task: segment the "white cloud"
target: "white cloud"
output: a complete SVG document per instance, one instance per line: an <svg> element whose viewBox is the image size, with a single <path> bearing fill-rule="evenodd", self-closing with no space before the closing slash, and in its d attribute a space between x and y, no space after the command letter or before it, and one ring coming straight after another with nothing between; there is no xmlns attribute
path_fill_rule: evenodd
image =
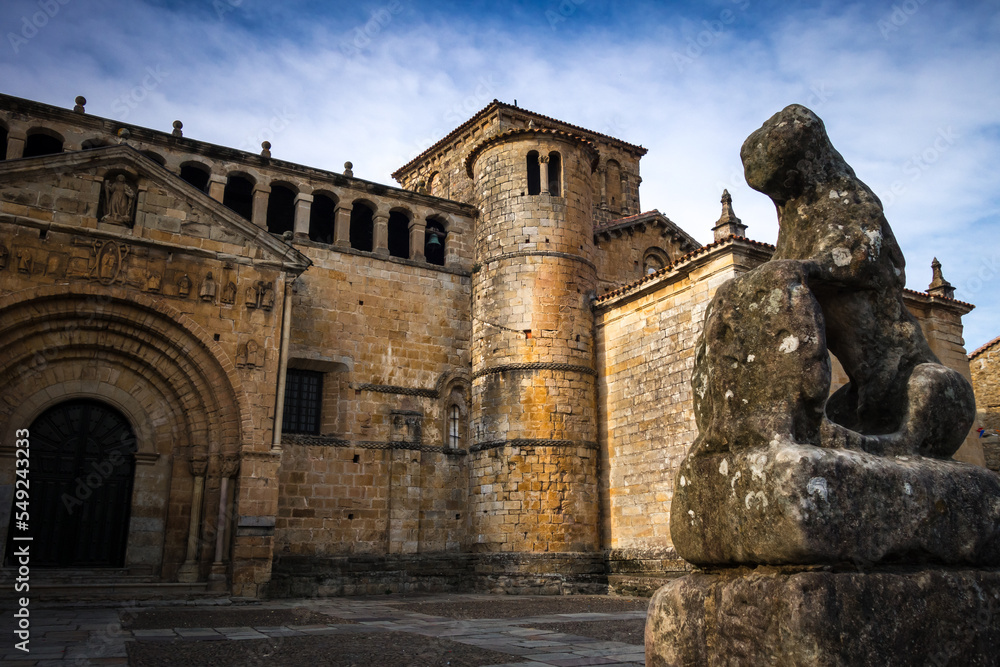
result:
<svg viewBox="0 0 1000 667"><path fill-rule="evenodd" d="M659 208L700 240L709 241L723 186L728 188L752 238L773 242L778 234L773 205L743 183L738 149L747 135L787 103L805 102L824 118L834 143L858 173L888 203L895 181L903 185L886 212L909 261L910 287L926 288L931 257L937 254L960 297L980 305L966 320L969 349L997 335L1000 273L985 281L980 276L993 257L986 239L997 237L1000 172L988 166L998 161L1000 90L990 84L1000 67L1000 22L991 4L925 3L885 37L878 24L892 9L859 5L769 6L765 3L623 5L588 0L553 28L545 14L559 3L436 6L399 0L399 8L355 49L351 41L389 1L354 8L335 3L267 3L245 0L220 19L208 0L152 4L70 1L17 53L0 43L0 76L5 92L64 106L83 93L92 113L116 118L114 104L142 85L150 67L168 74L129 111L127 121L168 131L175 117L185 122L185 136L256 151L263 136L271 140L275 157L338 171L348 159L362 178L390 183L389 174L495 97L645 146L643 208ZM11 0L0 9L3 32L15 29L38 6L32 1ZM914 170L913 157L933 148L942 130L957 137L933 161Z"/></svg>

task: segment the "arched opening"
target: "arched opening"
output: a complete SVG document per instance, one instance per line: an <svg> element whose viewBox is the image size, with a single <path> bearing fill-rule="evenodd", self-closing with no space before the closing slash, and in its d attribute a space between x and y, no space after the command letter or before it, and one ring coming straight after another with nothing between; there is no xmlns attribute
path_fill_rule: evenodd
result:
<svg viewBox="0 0 1000 667"><path fill-rule="evenodd" d="M424 251L425 259L428 263L443 266L445 263L445 252L446 234L444 226L440 221L434 218L430 218L426 221Z"/></svg>
<svg viewBox="0 0 1000 667"><path fill-rule="evenodd" d="M25 144L23 154L25 158L61 153L63 150L64 139L54 132L40 130L36 130L28 134Z"/></svg>
<svg viewBox="0 0 1000 667"><path fill-rule="evenodd" d="M23 507L15 494L11 515L14 520L9 531L5 563L12 566L15 547L25 542L14 541L19 536L31 536L31 565L35 567L122 567L127 543L135 466L136 438L128 421L120 412L101 402L88 399L74 399L53 406L36 418L30 427L30 522L27 532L17 530L18 515L23 511L28 514L26 501Z"/></svg>
<svg viewBox="0 0 1000 667"><path fill-rule="evenodd" d="M166 162L165 158L161 155L153 151L146 150L141 153L161 166L165 166Z"/></svg>
<svg viewBox="0 0 1000 667"><path fill-rule="evenodd" d="M254 183L248 178L239 174L230 174L224 191L223 204L241 216L248 220L252 220L253 195Z"/></svg>
<svg viewBox="0 0 1000 667"><path fill-rule="evenodd" d="M0 160L6 160L8 138L8 131L6 127L0 124Z"/></svg>
<svg viewBox="0 0 1000 667"><path fill-rule="evenodd" d="M266 220L267 230L273 234L280 235L294 230L295 201L296 191L290 187L284 185L272 183L268 201Z"/></svg>
<svg viewBox="0 0 1000 667"><path fill-rule="evenodd" d="M526 162L527 184L528 195L535 195L539 194L541 190L540 185L540 177L539 156L537 151L530 151L527 155Z"/></svg>
<svg viewBox="0 0 1000 667"><path fill-rule="evenodd" d="M101 138L92 138L86 140L82 142L81 146L81 150L85 150L103 147L112 145L109 142Z"/></svg>
<svg viewBox="0 0 1000 667"><path fill-rule="evenodd" d="M668 265L669 260L667 255L661 248L653 247L646 250L644 254L643 265L643 275L649 275L654 274Z"/></svg>
<svg viewBox="0 0 1000 667"><path fill-rule="evenodd" d="M561 196L561 175L562 171L561 166L561 157L560 153L554 151L549 153L548 182L548 189L551 196Z"/></svg>
<svg viewBox="0 0 1000 667"><path fill-rule="evenodd" d="M605 173L606 181L605 186L606 200L608 205L611 210L618 211L621 207L622 188L621 187L621 173L620 166L615 160L608 160Z"/></svg>
<svg viewBox="0 0 1000 667"><path fill-rule="evenodd" d="M365 203L358 201L353 204L351 211L349 237L351 247L357 250L369 252L373 251L373 210Z"/></svg>
<svg viewBox="0 0 1000 667"><path fill-rule="evenodd" d="M335 236L335 217L336 204L335 200L325 194L315 194L310 211L309 234L310 240L320 243L333 244Z"/></svg>
<svg viewBox="0 0 1000 667"><path fill-rule="evenodd" d="M199 163L188 162L181 165L180 172L180 178L203 192L207 192L208 190L210 175L210 169L206 166Z"/></svg>
<svg viewBox="0 0 1000 667"><path fill-rule="evenodd" d="M388 236L387 243L390 256L402 258L409 258L410 254L409 241L409 229L410 219L408 215L400 211L392 211L389 216L388 223Z"/></svg>
<svg viewBox="0 0 1000 667"><path fill-rule="evenodd" d="M468 413L466 399L468 388L463 381L456 378L445 385L445 389L442 393L442 404L444 421L442 430L443 444L446 450L455 450L462 449L466 444L466 435L468 431Z"/></svg>
<svg viewBox="0 0 1000 667"><path fill-rule="evenodd" d="M428 181L427 191L429 195L440 197L443 197L441 176L439 172L434 172L430 177Z"/></svg>

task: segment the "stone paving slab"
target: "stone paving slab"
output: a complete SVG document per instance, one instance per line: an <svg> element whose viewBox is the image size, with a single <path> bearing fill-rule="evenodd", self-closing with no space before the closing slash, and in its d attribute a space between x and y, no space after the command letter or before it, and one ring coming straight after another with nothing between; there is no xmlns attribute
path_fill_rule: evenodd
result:
<svg viewBox="0 0 1000 667"><path fill-rule="evenodd" d="M532 601L528 595L523 599L524 615L517 617L518 598L503 596L503 618L476 618L487 613L497 596L465 594L427 596L419 600L394 597L278 600L251 605L214 606L214 615L191 613L190 617L239 620L243 609L245 619L271 613L280 624L203 627L148 627L128 629L137 618L178 618L166 610L204 612L205 605L163 605L145 601L143 605L110 603L105 607L90 606L40 610L34 619L30 656L14 650L12 645L0 646L0 660L5 665L170 664L172 654L198 657L212 646L213 665L242 665L247 655L267 665L269 656L298 659L289 642L305 642L303 653L336 659L338 635L355 644L364 635L399 634L399 638L367 640L405 652L409 646L420 652L411 664L438 664L435 657L456 655L456 664L480 666L471 650L495 657L488 667L638 667L644 664L644 650L639 636L637 645L560 632L558 628L593 628L609 622L628 623L631 629L646 611L628 608L628 602L612 601L613 611L576 611L572 608L600 607L601 600L569 599ZM357 667L393 667L394 663L409 666L409 659L397 663L362 659ZM159 645L160 662L128 662L148 653ZM304 624L285 623L287 610L295 610ZM455 646L467 645L465 656ZM333 642L326 648L315 642ZM131 651L141 645L149 649ZM508 660L494 660L504 654Z"/></svg>

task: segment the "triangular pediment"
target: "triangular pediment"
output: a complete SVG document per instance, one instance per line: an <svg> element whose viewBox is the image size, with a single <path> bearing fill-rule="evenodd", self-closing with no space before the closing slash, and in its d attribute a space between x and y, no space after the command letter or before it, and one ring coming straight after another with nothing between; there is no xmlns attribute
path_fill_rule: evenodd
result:
<svg viewBox="0 0 1000 667"><path fill-rule="evenodd" d="M132 243L151 246L160 246L223 260L230 259L299 274L312 264L307 257L283 240L247 220L127 144L9 161L0 161L0 221L29 222L34 226L45 220L50 228L73 234L106 237L110 234L125 237Z"/></svg>

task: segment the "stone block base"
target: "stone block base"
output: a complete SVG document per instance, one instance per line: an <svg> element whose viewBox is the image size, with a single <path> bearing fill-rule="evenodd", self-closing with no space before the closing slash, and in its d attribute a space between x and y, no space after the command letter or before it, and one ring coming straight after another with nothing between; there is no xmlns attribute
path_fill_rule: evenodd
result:
<svg viewBox="0 0 1000 667"><path fill-rule="evenodd" d="M606 552L606 565L608 576L608 593L615 595L651 597L657 590L672 580L691 572L692 565L681 559L673 548L669 547L652 548L636 548L614 549Z"/></svg>
<svg viewBox="0 0 1000 667"><path fill-rule="evenodd" d="M868 572L802 571L774 568L738 569L712 573L695 573L679 578L660 589L651 600L646 627L646 667L691 665L772 666L906 666L915 665L954 666L1000 666L1000 570L944 569L881 570Z"/></svg>
<svg viewBox="0 0 1000 667"><path fill-rule="evenodd" d="M608 592L608 584L603 553L570 552L566 553L542 553L510 552L495 554L477 554L475 564L474 590L484 592L510 594L555 595L582 594L604 594Z"/></svg>
<svg viewBox="0 0 1000 667"><path fill-rule="evenodd" d="M486 592L508 594L560 595L567 594L602 594L608 591L604 553L513 553L495 554L435 553L437 554L320 556L279 556L275 560L268 589L268 597L319 597L424 592Z"/></svg>

